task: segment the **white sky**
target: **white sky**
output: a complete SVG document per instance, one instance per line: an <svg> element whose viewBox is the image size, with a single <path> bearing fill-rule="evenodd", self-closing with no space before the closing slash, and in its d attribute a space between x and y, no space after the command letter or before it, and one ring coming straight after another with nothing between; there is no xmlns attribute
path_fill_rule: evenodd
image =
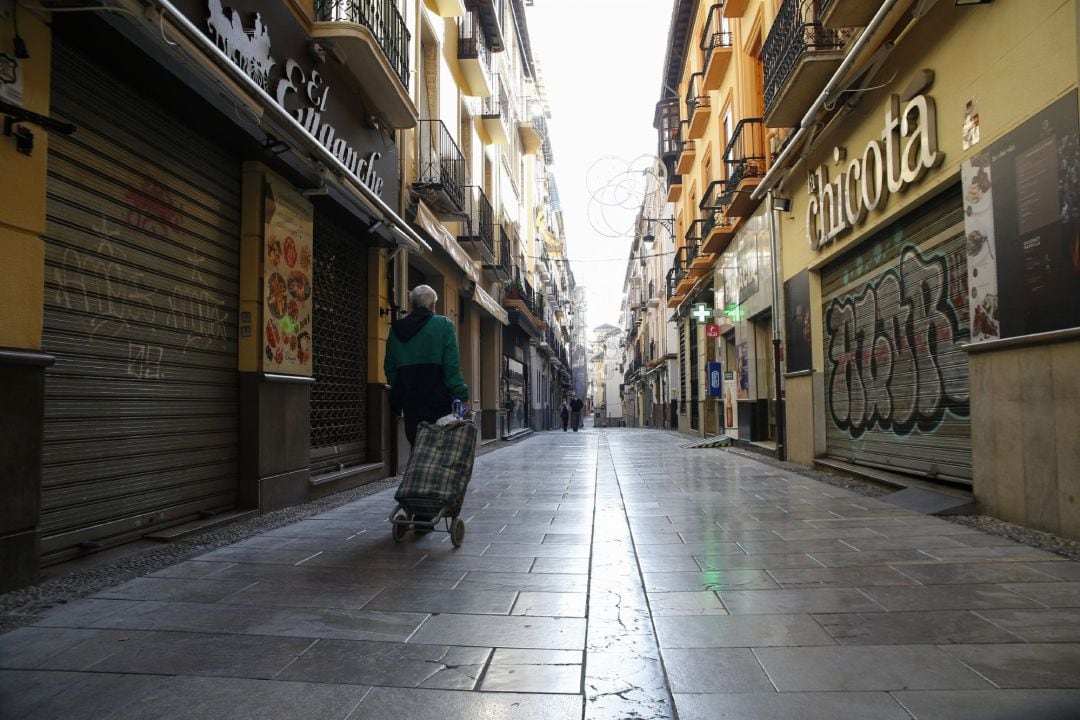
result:
<svg viewBox="0 0 1080 720"><path fill-rule="evenodd" d="M652 124L655 103L659 100L661 74L673 0L538 0L526 11L533 53L541 67L551 110L550 128L555 165L554 170L564 217L568 251L577 283L586 286L589 330L604 323L617 324L633 221L640 203L641 168L647 164L641 156L656 154L657 136ZM589 201L596 191L603 202Z"/></svg>

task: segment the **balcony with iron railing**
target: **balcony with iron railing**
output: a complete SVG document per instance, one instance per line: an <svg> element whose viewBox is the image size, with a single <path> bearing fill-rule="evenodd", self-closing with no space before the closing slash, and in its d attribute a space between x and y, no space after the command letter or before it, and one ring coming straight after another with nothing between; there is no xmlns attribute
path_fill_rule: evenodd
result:
<svg viewBox="0 0 1080 720"><path fill-rule="evenodd" d="M793 127L798 125L814 100L843 60L846 45L856 31L852 28L828 28L821 23L817 8L821 0L784 0L762 48L762 60L764 67L765 124L770 127Z"/></svg>
<svg viewBox="0 0 1080 720"><path fill-rule="evenodd" d="M511 249L512 243L510 233L502 223L498 223L493 226L495 237L495 246L493 254L493 262L484 264L484 270L492 273L498 281L503 282L509 281L512 276Z"/></svg>
<svg viewBox="0 0 1080 720"><path fill-rule="evenodd" d="M483 100L480 118L482 127L490 144L499 145L507 145L509 141L508 128L513 121L514 108L501 73L496 73L491 76L492 83L490 95Z"/></svg>
<svg viewBox="0 0 1080 720"><path fill-rule="evenodd" d="M526 154L534 154L542 148L544 142L548 136L547 120L542 111L536 103L531 103L529 109L530 117L517 125L523 149ZM538 164L538 168L544 167Z"/></svg>
<svg viewBox="0 0 1080 720"><path fill-rule="evenodd" d="M696 72L690 76L685 97L686 115L688 123L684 140L701 138L704 134L711 111L711 99L703 84L704 72Z"/></svg>
<svg viewBox="0 0 1080 720"><path fill-rule="evenodd" d="M413 186L423 200L429 204L440 218L459 220L465 205L466 166L464 157L453 137L442 121L433 119L423 119L418 122L417 135L417 174Z"/></svg>
<svg viewBox="0 0 1080 720"><path fill-rule="evenodd" d="M466 83L467 87L462 89L464 94L484 98L490 96L493 91L491 73L492 64L491 57L491 50L488 39L476 11L469 11L457 19L458 35L458 62Z"/></svg>
<svg viewBox="0 0 1080 720"><path fill-rule="evenodd" d="M738 122L732 136L725 149L723 159L728 172L727 189L731 197L727 210L728 217L747 217L759 203L751 199L751 194L765 175L768 168L768 159L766 149L766 129L762 118L746 118Z"/></svg>
<svg viewBox="0 0 1080 720"><path fill-rule="evenodd" d="M678 163L675 168L676 172L680 175L686 175L692 170L697 159L697 155L696 140L688 139L682 141L682 150L678 157ZM682 131L688 136L688 120L682 123Z"/></svg>
<svg viewBox="0 0 1080 720"><path fill-rule="evenodd" d="M502 303L507 310L519 313L525 319L520 325L535 339L540 339L548 326L544 323L543 299L537 295L519 267L515 266L511 270L512 279L506 283Z"/></svg>
<svg viewBox="0 0 1080 720"><path fill-rule="evenodd" d="M346 68L363 89L388 125L393 128L412 128L417 122L417 111L409 95L410 68L409 63L410 34L394 0L314 0L315 18L311 31L311 39L332 48L337 48Z"/></svg>
<svg viewBox="0 0 1080 720"><path fill-rule="evenodd" d="M712 256L703 253L703 245L706 229L706 220L700 218L691 222L684 236L685 261L687 265L688 276L695 281L706 274L712 266Z"/></svg>
<svg viewBox="0 0 1080 720"><path fill-rule="evenodd" d="M495 248L493 214L493 209L486 195L479 186L466 186L465 191L465 216L460 224L458 240L465 247L471 250L474 256L489 264L495 264Z"/></svg>
<svg viewBox="0 0 1080 720"><path fill-rule="evenodd" d="M492 52L502 52L505 48L503 33L503 29L501 25L504 15L506 0L465 0L465 8L476 13L480 22L487 35Z"/></svg>
<svg viewBox="0 0 1080 720"><path fill-rule="evenodd" d="M706 91L711 91L719 88L733 55L733 35L723 14L724 3L715 3L710 7L702 33L700 44L702 54L702 66L704 70L703 86Z"/></svg>
<svg viewBox="0 0 1080 720"><path fill-rule="evenodd" d="M725 211L732 200L732 193L728 191L729 185L728 180L715 180L708 185L699 204L702 222L702 254L717 256L727 248L733 236L735 229L734 223L726 216Z"/></svg>

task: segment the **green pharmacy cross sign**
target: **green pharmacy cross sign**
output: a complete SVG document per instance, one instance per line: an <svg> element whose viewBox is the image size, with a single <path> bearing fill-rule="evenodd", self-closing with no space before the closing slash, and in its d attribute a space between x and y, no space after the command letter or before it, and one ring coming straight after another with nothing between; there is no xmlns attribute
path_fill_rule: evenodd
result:
<svg viewBox="0 0 1080 720"><path fill-rule="evenodd" d="M705 303L700 303L695 305L690 315L699 323L706 323L713 316L713 311Z"/></svg>

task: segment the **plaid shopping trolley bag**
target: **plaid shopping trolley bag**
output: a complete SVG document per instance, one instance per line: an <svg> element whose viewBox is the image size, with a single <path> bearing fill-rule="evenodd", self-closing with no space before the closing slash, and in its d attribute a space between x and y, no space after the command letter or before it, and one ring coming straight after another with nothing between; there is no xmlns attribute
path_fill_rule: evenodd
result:
<svg viewBox="0 0 1080 720"><path fill-rule="evenodd" d="M389 516L394 540L400 541L408 530L432 531L442 522L455 547L461 546L464 535L464 522L458 517L472 473L476 448L476 426L469 417L468 406L455 405L454 419L440 419L440 424L420 423L409 461L395 497L398 504Z"/></svg>

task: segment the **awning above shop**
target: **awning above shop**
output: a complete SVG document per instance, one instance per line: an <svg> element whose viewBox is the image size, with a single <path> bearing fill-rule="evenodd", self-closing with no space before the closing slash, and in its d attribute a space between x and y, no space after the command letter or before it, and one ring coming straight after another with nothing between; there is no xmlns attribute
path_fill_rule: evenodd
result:
<svg viewBox="0 0 1080 720"><path fill-rule="evenodd" d="M472 299L484 310L503 325L509 324L508 314L496 300L480 286L479 271L476 264L462 248L457 241L422 200L418 200L414 223L421 230L458 265L474 287Z"/></svg>
<svg viewBox="0 0 1080 720"><path fill-rule="evenodd" d="M495 299L478 285L474 288L473 300L484 310L503 325L509 325L509 318L508 314Z"/></svg>
<svg viewBox="0 0 1080 720"><path fill-rule="evenodd" d="M414 252L430 250L429 246L406 221L357 175L357 168L351 168L307 129L266 90L219 48L217 44L169 0L162 0L153 8L147 8L137 1L125 0L120 4L130 13L122 16L130 29L133 24L138 28L140 45L153 47L156 56L187 68L195 76L232 105L234 115L245 123L254 123L265 135L266 143L290 152L292 158L314 185L313 192L328 194L348 208L362 213L370 218L376 233L393 243Z"/></svg>
<svg viewBox="0 0 1080 720"><path fill-rule="evenodd" d="M422 200L418 200L415 221L416 226L420 229L440 248L447 254L462 271L467 278L474 283L479 283L479 270L474 262L453 236L438 219Z"/></svg>

